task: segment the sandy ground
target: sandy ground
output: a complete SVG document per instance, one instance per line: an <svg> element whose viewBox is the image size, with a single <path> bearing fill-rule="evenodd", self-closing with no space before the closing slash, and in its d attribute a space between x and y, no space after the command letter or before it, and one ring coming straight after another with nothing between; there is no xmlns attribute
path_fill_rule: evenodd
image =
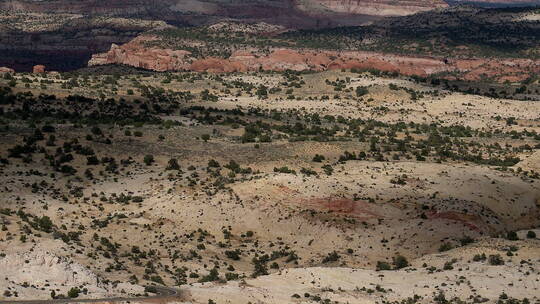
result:
<svg viewBox="0 0 540 304"><path fill-rule="evenodd" d="M537 239L527 239L526 231L540 227L540 181L521 174L517 170L540 170L538 150L532 149L516 153L522 161L509 170L467 162L399 161L337 161L344 152L366 150L368 143L353 141L320 142L276 140L270 143L242 144L236 138L244 133L242 128L201 124L192 117L171 115L170 119L182 121L184 125L168 128L157 126L132 127L104 126L103 130L115 141L110 145L83 140L89 130L66 125L59 126L57 142L78 137L86 145L91 145L99 156L113 156L119 162L131 156L135 163L119 169L119 174L112 175L95 166L93 181L82 177L87 168L86 157L78 156L70 163L79 170L76 176L53 175L49 159L36 155L31 165L14 158L0 167L0 207L14 211L0 214L0 255L0 298L4 292L17 293L19 299L50 298L51 289L64 294L72 287L88 288L88 297L141 294L142 286L151 282L145 275L160 275L168 286L176 285L177 276L185 275L188 282L179 288L189 292L192 303L208 303L209 298L219 303L281 303L314 302L319 298L344 303L376 303L401 300L416 294L422 296L421 303L433 303L433 296L443 290L447 298L476 296L488 298L493 304L502 292L519 299L526 297L538 301L540 245ZM305 85L293 91L301 100L288 100L283 92L262 100L244 93L237 97L217 91L218 102L193 101L187 104L225 109L273 109L377 120L384 122L434 122L448 126L459 124L476 129L511 131L539 131L540 102L499 99L442 91L435 94L432 89L403 79L390 79L347 73L328 72L304 75ZM61 232L80 232L79 241L63 242L52 234L36 231L16 213L19 209L36 217L49 216ZM244 168L249 166L255 173L237 176L218 192L213 185L215 178L207 167L211 158L221 163L222 177L230 172L222 166L234 159ZM253 278L252 258L281 251L298 257L288 262L288 255L275 258L276 268L268 269L269 275ZM353 90L334 97L333 87L323 83L325 79L335 80L351 77L348 88L368 87L368 95L356 98ZM1 156L29 130L26 123L10 123L11 132L4 132ZM203 88L219 87L219 82L206 79L162 85L199 94ZM400 270L376 272L374 267L380 260L390 263L398 255L404 255L413 267ZM236 273L240 278L224 283L192 284L215 266L222 280L227 273ZM244 75L242 80L257 84L278 85L285 79L280 75ZM506 264L497 266L471 261L473 255L483 253L502 255ZM424 97L414 101L404 89L390 90L389 84L424 92ZM116 256L107 255L102 237L118 244ZM506 139L501 145L538 144L534 139ZM142 197L140 202L121 203L114 199L122 194ZM166 171L165 166L171 157L177 158L182 171ZM499 138L468 138L463 142L499 143ZM518 229L520 241L510 242L501 237ZM126 128L145 132L141 137L125 137ZM285 166L295 170L298 174L276 173L273 169ZM156 164L144 165L142 160L147 153L155 156ZM225 251L239 249L239 260L227 258ZM144 77L140 82L157 85L163 79ZM336 261L322 262L333 250L340 256ZM454 258L453 269L433 271L430 266L440 269ZM309 176L299 173L302 168L312 168L318 175ZM323 154L327 159L322 163L312 162L314 154ZM464 237L474 238L477 242L460 248ZM437 254L441 246L447 243L457 248ZM324 173L322 165L331 165L334 170L331 176ZM516 117L517 125L507 126L505 118ZM144 258L133 253L133 245L146 253ZM80 186L83 196L75 197L70 191ZM200 140L201 134L213 134L208 143ZM512 257L506 255L510 246L519 247ZM308 100L321 95L333 96L328 100ZM128 283L134 275L140 282Z"/></svg>

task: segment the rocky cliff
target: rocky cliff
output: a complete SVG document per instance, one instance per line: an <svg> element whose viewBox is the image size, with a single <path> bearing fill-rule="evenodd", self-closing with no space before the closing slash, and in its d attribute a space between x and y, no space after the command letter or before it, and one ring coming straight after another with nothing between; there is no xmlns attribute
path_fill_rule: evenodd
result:
<svg viewBox="0 0 540 304"><path fill-rule="evenodd" d="M434 59L387 55L368 52L359 52L349 51L345 52L306 50L299 50L284 48L274 48L267 54L260 54L257 50L247 51L236 51L228 58L209 57L205 58L195 58L189 51L154 48L145 46L145 43L160 39L156 37L143 35L122 46L113 44L110 50L105 53L93 55L88 65L121 64L158 71L172 71L187 70L201 72L240 72L264 70L281 71L289 69L299 71L306 70L321 71L331 69L354 68L365 69L374 68L385 71L398 72L409 75L425 75L448 70L444 61Z"/></svg>
<svg viewBox="0 0 540 304"><path fill-rule="evenodd" d="M92 54L107 51L112 43L126 43L141 33L150 29L166 27L165 23L160 21L151 21L113 17L88 17L71 14L45 14L8 13L2 12L0 16L0 66L6 66L21 71L32 71L32 67L37 64L43 64L52 69L62 71L75 69L85 66Z"/></svg>
<svg viewBox="0 0 540 304"><path fill-rule="evenodd" d="M21 71L31 71L33 65L44 64L55 70L70 70L84 66L92 54L106 51L112 43L120 44L128 42L142 32L155 27L153 23L164 22L178 26L212 24L224 19L228 20L233 19L245 22L264 22L281 25L290 28L316 28L363 24L378 19L381 12L372 17L358 9L343 9L336 6L324 9L316 9L312 6L322 7L318 2L304 6L301 1L285 0L253 0L248 2L237 0L226 1L216 0L114 0L104 1L100 0L78 1L56 0L43 1L31 0L2 0L0 6L0 66L6 66ZM95 22L103 19L107 21ZM129 23L130 19L136 23Z"/></svg>
<svg viewBox="0 0 540 304"><path fill-rule="evenodd" d="M521 81L536 73L540 73L540 61L525 59L448 59L408 56L361 51L325 51L304 49L274 48L267 53L261 53L256 50L240 50L233 52L229 58L210 57L196 58L190 51L166 49L146 46L147 42L156 41L158 37L142 35L124 45L113 45L108 52L93 55L88 65L120 64L157 71L190 71L219 73L224 72L240 72L264 70L273 71L293 70L298 71L320 71L336 69L372 69L409 75L425 76L445 72L451 72L467 80L477 80L487 77L492 77L501 82L508 81Z"/></svg>
<svg viewBox="0 0 540 304"><path fill-rule="evenodd" d="M448 48L443 41L456 40L479 41L483 39L493 45L500 44L499 33L507 33L510 25L507 21L496 29L492 25L479 27L485 29L493 28L491 32L479 34L475 23L464 26L461 11L452 15L444 10L436 10L442 14L432 16L430 12L405 17L384 19L391 25L378 22L384 16L406 15L447 6L443 0L251 0L247 2L239 0L114 0L104 1L100 0L78 1L56 0L41 1L35 0L2 0L0 6L0 65L23 71L30 71L35 64L43 64L53 70L65 71L85 66L92 54L107 52L111 44L121 45L149 30L173 25L179 28L192 28L186 25L216 24L221 20L234 20L246 23L265 23L291 29L314 29L327 31L331 27L337 28L336 35L347 26L369 23L380 24L370 30L359 29L353 30L349 41L360 44L348 49L365 49L366 43L374 40L370 36L381 37L393 33L392 39L387 39L390 49L401 48L403 52L416 48L414 40L419 37L431 37L438 33L449 34L441 39L428 39L431 50L444 52ZM532 28L528 32L503 40L506 44L517 41L527 46L537 40L536 29ZM317 48L324 47L326 43L333 40L333 32L315 34L325 38ZM472 20L476 18L473 11L468 18ZM521 30L518 25L514 25L515 31ZM453 25L451 31L446 28L449 24ZM310 35L302 30L299 35ZM439 23L443 24L442 29L437 28ZM444 22L452 16L456 18ZM343 49L340 44L335 49ZM458 41L455 45L463 43Z"/></svg>

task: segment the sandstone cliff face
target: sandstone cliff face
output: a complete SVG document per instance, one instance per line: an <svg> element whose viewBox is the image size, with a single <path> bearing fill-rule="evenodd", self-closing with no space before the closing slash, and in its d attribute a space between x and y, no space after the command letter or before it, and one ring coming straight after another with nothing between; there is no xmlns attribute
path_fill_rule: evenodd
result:
<svg viewBox="0 0 540 304"><path fill-rule="evenodd" d="M40 15L11 13L4 15L0 14L0 21L4 26L0 26L0 66L7 66L18 71L32 71L33 65L42 64L53 70L65 71L83 67L94 53L107 51L112 43L126 43L141 33L151 29L166 27L164 22L155 22L133 19L106 17L88 17L71 15L61 16L52 14Z"/></svg>
<svg viewBox="0 0 540 304"><path fill-rule="evenodd" d="M156 39L155 37L147 36L140 36L128 43L121 46L113 44L108 52L100 54L93 55L88 64L89 66L115 63L128 65L141 68L158 71L179 70L189 69L189 64L186 63L187 57L190 53L186 51L174 51L169 49L149 48L145 48L142 43Z"/></svg>
<svg viewBox="0 0 540 304"><path fill-rule="evenodd" d="M35 65L33 68L33 73L45 73L46 67L43 65Z"/></svg>
<svg viewBox="0 0 540 304"><path fill-rule="evenodd" d="M124 45L113 45L108 52L94 55L87 65L122 64L157 71L190 71L219 73L224 72L240 72L264 70L275 71L293 70L298 71L320 71L336 69L373 69L390 72L397 72L404 75L426 76L443 72L458 72L464 80L478 80L486 76L495 78L501 82L507 81L521 81L533 74L540 72L540 60L508 59L504 60L490 59L445 59L407 56L360 51L328 51L302 50L283 48L275 48L268 54L261 54L254 50L240 50L235 52L228 58L195 58L189 51L145 47L145 42L156 40L155 36L142 35Z"/></svg>
<svg viewBox="0 0 540 304"><path fill-rule="evenodd" d="M145 42L159 39L155 37L142 35L126 44L120 46L113 44L110 50L105 53L93 55L89 62L89 66L108 64L121 64L158 71L170 71L187 70L201 72L241 72L262 70L283 71L288 69L298 71L306 70L321 71L331 69L353 68L366 69L372 68L384 71L397 72L407 75L424 75L445 71L450 68L442 61L428 58L419 58L391 55L386 55L368 52L343 52L329 51L297 50L282 48L274 49L267 55L258 54L254 51L236 51L228 58L209 58L199 59L192 57L190 52L186 51L144 47Z"/></svg>
<svg viewBox="0 0 540 304"><path fill-rule="evenodd" d="M247 2L240 0L221 1L211 0L163 0L157 1L135 0L113 0L105 1L99 0L79 1L57 0L40 1L34 0L0 0L0 53L0 66L8 66L20 71L31 71L34 64L42 63L55 70L65 71L80 68L87 62L92 54L106 51L112 43L122 44L127 42L146 30L157 27L148 20L178 25L195 25L212 24L218 21L232 19L255 23L262 21L291 28L315 28L365 24L380 17L337 12L330 10L300 10L298 0L254 0ZM14 27L14 15L19 22ZM128 20L136 20L135 24L130 24Z"/></svg>

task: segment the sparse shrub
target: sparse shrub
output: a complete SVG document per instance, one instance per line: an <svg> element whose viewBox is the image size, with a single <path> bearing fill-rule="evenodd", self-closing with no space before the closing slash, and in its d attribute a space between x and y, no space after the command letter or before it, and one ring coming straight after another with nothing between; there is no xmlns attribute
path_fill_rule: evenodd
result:
<svg viewBox="0 0 540 304"><path fill-rule="evenodd" d="M146 165L150 165L155 162L154 157L155 156L148 154L150 155L145 155L144 159L143 160Z"/></svg>
<svg viewBox="0 0 540 304"><path fill-rule="evenodd" d="M388 262L384 261L377 261L376 268L377 271L380 271L391 270L391 266Z"/></svg>
<svg viewBox="0 0 540 304"><path fill-rule="evenodd" d="M369 93L368 89L367 88L362 86L358 86L355 91L358 98L359 97L363 96Z"/></svg>
<svg viewBox="0 0 540 304"><path fill-rule="evenodd" d="M257 277L263 275L267 275L268 273L267 267L266 263L268 262L268 256L266 255L259 258L255 257L251 260L254 266L254 270L252 274L252 277Z"/></svg>
<svg viewBox="0 0 540 304"><path fill-rule="evenodd" d="M288 168L288 167L285 166L280 168L275 167L273 170L275 172L279 173L296 174L296 171Z"/></svg>
<svg viewBox="0 0 540 304"><path fill-rule="evenodd" d="M74 287L70 289L67 294L69 298L76 298L78 297L80 292L78 288Z"/></svg>
<svg viewBox="0 0 540 304"><path fill-rule="evenodd" d="M229 250L225 251L225 255L229 258L233 260L240 260L240 253L241 253L239 249L235 249L237 250Z"/></svg>
<svg viewBox="0 0 540 304"><path fill-rule="evenodd" d="M326 159L325 158L323 155L322 155L317 154L313 157L312 161L315 162L321 162Z"/></svg>
<svg viewBox="0 0 540 304"><path fill-rule="evenodd" d="M446 298L444 292L442 291L440 291L438 295L434 296L434 299L435 303L440 304L448 304L449 302Z"/></svg>
<svg viewBox="0 0 540 304"><path fill-rule="evenodd" d="M477 262L481 261L485 261L487 258L485 254L483 252L482 254L478 254L474 255L473 260L473 261Z"/></svg>
<svg viewBox="0 0 540 304"><path fill-rule="evenodd" d="M334 251L330 253L325 257L323 258L322 263L327 263L334 262L339 260L340 256L336 251Z"/></svg>
<svg viewBox="0 0 540 304"><path fill-rule="evenodd" d="M331 167L332 166L327 164L323 166L322 167L322 168L324 171L326 175L331 176L334 171L335 170Z"/></svg>
<svg viewBox="0 0 540 304"><path fill-rule="evenodd" d="M150 277L150 280L159 284L165 285L163 284L165 284L162 278L158 275L155 275Z"/></svg>
<svg viewBox="0 0 540 304"><path fill-rule="evenodd" d="M229 272L225 274L225 278L227 281L236 280L239 278L239 275L235 273Z"/></svg>
<svg viewBox="0 0 540 304"><path fill-rule="evenodd" d="M504 261L500 254L496 254L494 255L489 255L488 261L490 265L504 265Z"/></svg>
<svg viewBox="0 0 540 304"><path fill-rule="evenodd" d="M208 275L202 277L199 281L200 283L218 281L219 279L219 274L217 268L213 268L209 273Z"/></svg>
<svg viewBox="0 0 540 304"><path fill-rule="evenodd" d="M519 239L516 232L514 231L510 231L509 233L508 231L506 238L509 240L515 241Z"/></svg>
<svg viewBox="0 0 540 304"><path fill-rule="evenodd" d="M409 266L409 262L408 261L404 256L398 255L393 260L394 267L395 269L399 269L404 268Z"/></svg>
<svg viewBox="0 0 540 304"><path fill-rule="evenodd" d="M53 225L53 224L51 220L48 216L42 216L37 222L41 230L48 233L51 232Z"/></svg>
<svg viewBox="0 0 540 304"><path fill-rule="evenodd" d="M441 245L438 250L439 252L443 252L453 249L453 248L452 244L451 244L447 242L446 242L442 244Z"/></svg>
<svg viewBox="0 0 540 304"><path fill-rule="evenodd" d="M216 160L212 159L208 161L208 167L211 168L219 168L220 166L220 165Z"/></svg>
<svg viewBox="0 0 540 304"><path fill-rule="evenodd" d="M316 171L313 170L309 168L301 168L300 172L305 175L308 176L317 175Z"/></svg>
<svg viewBox="0 0 540 304"><path fill-rule="evenodd" d="M168 161L168 164L166 168L166 170L180 170L180 167L177 160L178 159L172 158Z"/></svg>
<svg viewBox="0 0 540 304"><path fill-rule="evenodd" d="M460 240L461 246L465 246L469 244L474 243L475 240L469 236L466 236L464 237Z"/></svg>
<svg viewBox="0 0 540 304"><path fill-rule="evenodd" d="M144 291L150 293L157 293L157 288L154 286L145 286L145 287Z"/></svg>

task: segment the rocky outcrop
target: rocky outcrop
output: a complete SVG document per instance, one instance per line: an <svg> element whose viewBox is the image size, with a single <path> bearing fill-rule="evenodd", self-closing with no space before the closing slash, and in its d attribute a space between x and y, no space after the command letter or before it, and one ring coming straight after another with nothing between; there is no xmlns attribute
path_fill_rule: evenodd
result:
<svg viewBox="0 0 540 304"><path fill-rule="evenodd" d="M10 17L0 14L0 23L6 27L0 26L0 66L7 66L21 72L31 72L34 65L43 64L50 70L66 71L84 67L93 54L107 51L113 43L121 44L128 42L143 32L153 29L161 29L167 25L163 22L108 17L66 16L31 14L21 14L13 13Z"/></svg>
<svg viewBox="0 0 540 304"><path fill-rule="evenodd" d="M144 292L142 287L128 283L121 283L115 286L103 279L83 265L66 256L59 255L55 249L63 245L60 240L41 242L37 245L32 245L8 248L4 247L6 255L0 258L0 267L3 277L8 277L10 280L0 280L0 289L18 293L20 298L43 299L50 299L50 290L56 290L60 293L66 294L71 287L84 286L92 297L107 297L140 293Z"/></svg>
<svg viewBox="0 0 540 304"><path fill-rule="evenodd" d="M418 57L360 51L325 51L302 49L274 48L267 54L260 53L256 50L240 50L235 52L228 58L195 58L189 51L165 49L145 46L145 42L154 41L158 37L142 35L124 45L113 44L110 50L105 53L93 55L88 65L122 64L157 71L170 71L225 72L240 72L264 70L273 71L293 70L298 71L319 71L339 69L372 69L409 75L425 76L445 72L458 72L465 80L478 80L486 76L496 78L499 82L510 81L522 81L534 73L540 72L540 61L523 59L508 59L504 60L490 59L447 59L424 57Z"/></svg>
<svg viewBox="0 0 540 304"><path fill-rule="evenodd" d="M38 73L45 73L46 67L43 65L35 65L33 68L33 73L37 74Z"/></svg>
<svg viewBox="0 0 540 304"><path fill-rule="evenodd" d="M15 71L13 69L5 67L0 67L0 73L14 73Z"/></svg>
<svg viewBox="0 0 540 304"><path fill-rule="evenodd" d="M263 70L281 71L286 70L294 70L298 71L307 70L320 71L332 69L348 69L352 68L367 69L375 69L392 72L397 72L408 75L426 75L448 70L448 66L441 60L429 58L420 58L365 52L357 52L349 51L345 52L329 51L300 50L281 48L273 49L268 55L263 55L254 50L235 51L229 58L207 58L199 59L192 57L189 51L145 47L144 43L158 38L150 36L140 36L128 43L120 46L113 44L110 50L105 53L93 55L88 65L121 64L158 71L170 71L187 70L201 72L241 72Z"/></svg>
<svg viewBox="0 0 540 304"><path fill-rule="evenodd" d="M89 66L116 63L157 71L178 70L188 69L189 66L186 62L187 57L190 53L186 51L176 51L168 49L150 48L145 48L141 43L155 38L141 36L126 44L121 46L112 43L111 49L106 53L93 55L88 64Z"/></svg>

